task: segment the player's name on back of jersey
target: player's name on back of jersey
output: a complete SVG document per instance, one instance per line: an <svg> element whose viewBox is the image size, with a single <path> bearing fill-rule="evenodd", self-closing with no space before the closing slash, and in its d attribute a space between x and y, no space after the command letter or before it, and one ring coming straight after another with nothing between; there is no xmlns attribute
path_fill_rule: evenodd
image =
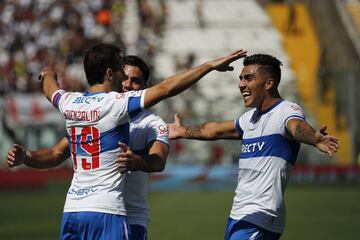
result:
<svg viewBox="0 0 360 240"><path fill-rule="evenodd" d="M95 121L99 119L100 115L100 110L83 111L73 110L65 110L64 114L66 119L76 121Z"/></svg>

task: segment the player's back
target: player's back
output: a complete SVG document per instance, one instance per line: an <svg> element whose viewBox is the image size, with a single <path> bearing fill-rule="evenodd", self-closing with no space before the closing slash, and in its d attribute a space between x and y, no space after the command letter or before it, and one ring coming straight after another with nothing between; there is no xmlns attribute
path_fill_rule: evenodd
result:
<svg viewBox="0 0 360 240"><path fill-rule="evenodd" d="M71 153L74 165L74 176L67 197L64 209L65 212L84 211L93 211L124 215L126 214L123 199L124 174L120 173L115 161L116 155L120 150L118 146L118 142L129 143L129 120L131 116L137 114L142 108L141 103L142 91L139 92L118 93L114 92L87 93L57 92L53 98L53 102L65 117L67 130Z"/></svg>

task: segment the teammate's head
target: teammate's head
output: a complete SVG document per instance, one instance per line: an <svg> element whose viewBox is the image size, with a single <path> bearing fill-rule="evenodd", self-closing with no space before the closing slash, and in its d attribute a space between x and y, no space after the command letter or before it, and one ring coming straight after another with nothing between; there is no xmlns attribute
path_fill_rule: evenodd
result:
<svg viewBox="0 0 360 240"><path fill-rule="evenodd" d="M121 82L125 78L123 70L123 63L121 51L119 47L113 45L101 43L94 46L87 50L84 59L84 68L87 80L89 85L92 86L98 84L103 84L105 80L110 80L113 86L120 86Z"/></svg>
<svg viewBox="0 0 360 240"><path fill-rule="evenodd" d="M255 54L245 57L243 63L244 67L240 75L240 83L239 87L242 94L244 98L245 106L248 107L255 107L260 109L264 107L264 102L270 98L280 98L277 88L280 82L281 75L281 71L280 67L282 64L278 59L272 56L264 54Z"/></svg>
<svg viewBox="0 0 360 240"><path fill-rule="evenodd" d="M140 90L146 88L148 79L149 78L150 72L149 68L145 62L140 58L134 55L128 55L123 58L125 75L127 76L127 79L122 82L122 90L125 91L136 90Z"/></svg>
<svg viewBox="0 0 360 240"><path fill-rule="evenodd" d="M274 79L276 86L275 84L276 88L279 85L281 77L281 71L280 66L282 65L281 61L274 57L270 55L264 54L253 54L255 55L251 55L244 58L243 63L244 66L253 65L258 65L260 66L258 70L259 71L264 75L265 75Z"/></svg>

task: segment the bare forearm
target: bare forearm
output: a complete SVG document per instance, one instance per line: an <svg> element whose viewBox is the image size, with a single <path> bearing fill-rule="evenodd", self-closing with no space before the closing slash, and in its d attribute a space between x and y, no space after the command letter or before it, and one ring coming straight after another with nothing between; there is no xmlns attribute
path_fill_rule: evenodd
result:
<svg viewBox="0 0 360 240"><path fill-rule="evenodd" d="M182 126L179 131L180 137L189 139L193 139L207 141L223 139L241 139L241 137L236 130L232 121L226 121L222 122L210 122L204 123L200 125L188 126Z"/></svg>
<svg viewBox="0 0 360 240"><path fill-rule="evenodd" d="M138 156L138 163L139 161L138 167L134 170L139 170L145 172L160 172L164 170L165 169L166 159L163 157L157 154L150 154L150 155L143 157Z"/></svg>
<svg viewBox="0 0 360 240"><path fill-rule="evenodd" d="M212 125L208 123L205 123L205 124L183 127L183 131L182 132L181 137L190 139L203 140L214 140L215 135L216 136L214 132L210 130L210 128L206 126Z"/></svg>
<svg viewBox="0 0 360 240"><path fill-rule="evenodd" d="M45 149L47 148L43 149L40 149L36 151L26 151L26 155L25 157L24 164L30 167L39 169L43 169L55 167L59 165L66 160L69 156L69 154L65 154L59 153L51 149Z"/></svg>
<svg viewBox="0 0 360 240"><path fill-rule="evenodd" d="M148 89L146 93L144 104L146 108L148 108L154 105L163 99L171 97L183 91L195 83L205 75L214 69L210 64L204 63L204 64L184 72L168 78L164 80L160 83Z"/></svg>
<svg viewBox="0 0 360 240"><path fill-rule="evenodd" d="M45 95L48 99L50 102L52 96L59 88L56 78L56 73L52 71L43 71L40 75L39 77L43 84L43 91Z"/></svg>
<svg viewBox="0 0 360 240"><path fill-rule="evenodd" d="M204 64L184 72L171 77L164 80L161 84L166 88L169 93L169 97L170 97L177 94L181 92L196 82L209 72L213 70L213 68L210 64L204 63Z"/></svg>

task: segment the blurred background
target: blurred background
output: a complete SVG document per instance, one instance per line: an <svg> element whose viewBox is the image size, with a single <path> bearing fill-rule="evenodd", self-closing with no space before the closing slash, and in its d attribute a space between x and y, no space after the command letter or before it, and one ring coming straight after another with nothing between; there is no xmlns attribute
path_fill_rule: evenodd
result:
<svg viewBox="0 0 360 240"><path fill-rule="evenodd" d="M49 147L65 136L64 119L53 108L42 94L37 76L42 66L51 65L56 69L61 87L73 91L82 91L87 87L82 62L85 50L96 43L107 42L121 46L127 54L138 54L152 67L151 84L164 78L240 48L246 49L248 54L261 53L272 54L283 62L280 92L283 97L302 106L306 114L306 118L316 129L326 123L329 132L340 139L340 149L334 158L329 158L308 146L302 146L287 194L288 214L287 226L283 239L356 239L355 230L360 220L360 127L360 106L357 94L360 90L360 0L285 0L281 1L253 0L64 0L6 0L0 2L0 211L0 239L57 239L63 203L72 172L71 161L53 170L39 171L24 167L8 170L5 159L7 152L13 143L19 143L30 149ZM171 148L166 171L152 175L149 195L152 218L149 231L149 239L222 239L236 183L237 165L241 142L237 141L204 142L184 140L171 141ZM205 121L233 120L246 111L238 89L238 79L243 61L236 61L232 73L211 73L187 91L156 106L152 110L167 122L172 122L175 113L179 113L185 124L199 124ZM179 223L171 222L176 215ZM195 218L189 223L188 217Z"/></svg>

